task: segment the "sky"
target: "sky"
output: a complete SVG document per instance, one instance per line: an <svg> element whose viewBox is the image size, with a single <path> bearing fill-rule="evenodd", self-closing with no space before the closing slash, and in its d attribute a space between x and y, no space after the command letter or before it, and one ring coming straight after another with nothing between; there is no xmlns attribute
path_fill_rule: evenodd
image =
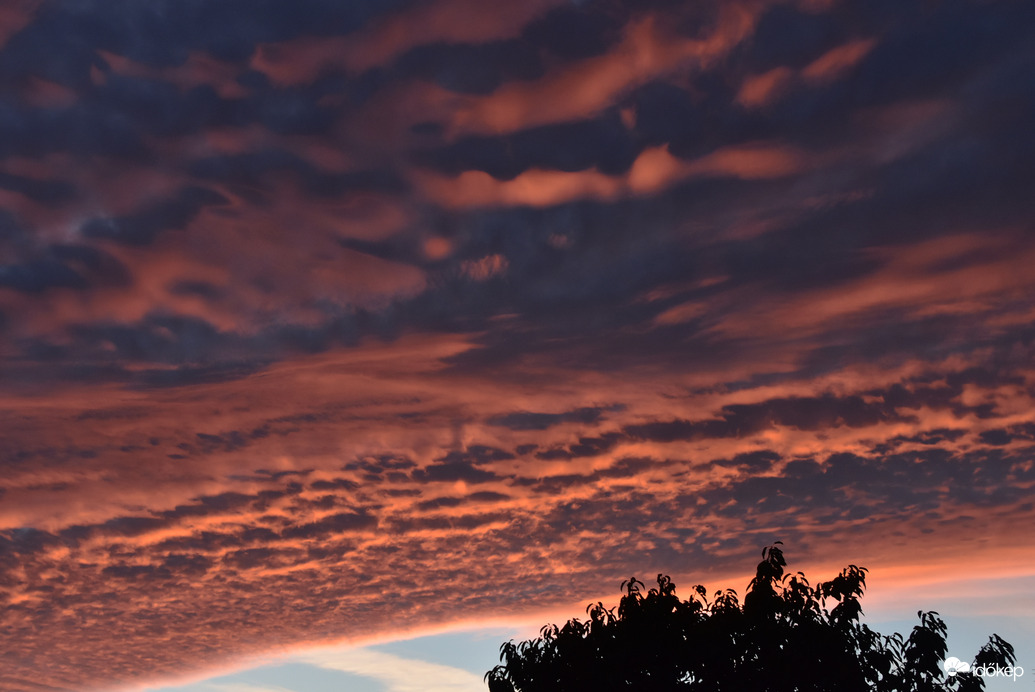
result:
<svg viewBox="0 0 1035 692"><path fill-rule="evenodd" d="M744 588L763 547L781 539L791 567L825 580L849 563L870 568L867 616L908 629L920 607L941 611L968 659L992 631L1017 644L1020 664L1035 668L1035 562L1035 239L1035 4L1021 0L291 0L3 0L0 16L0 689L11 692L118 691L278 692L340 688L402 692L433 679L441 690L475 690L501 642L583 613L586 602L616 599L623 578L670 573L678 585Z"/></svg>

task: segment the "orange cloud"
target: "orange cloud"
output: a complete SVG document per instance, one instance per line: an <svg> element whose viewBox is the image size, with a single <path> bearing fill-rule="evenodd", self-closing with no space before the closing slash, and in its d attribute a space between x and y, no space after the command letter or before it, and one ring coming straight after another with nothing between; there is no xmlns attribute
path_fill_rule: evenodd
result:
<svg viewBox="0 0 1035 692"><path fill-rule="evenodd" d="M873 39L858 39L842 45L829 51L815 60L804 68L801 73L802 77L810 83L824 83L835 79L846 71L860 62L872 49L877 41Z"/></svg>
<svg viewBox="0 0 1035 692"><path fill-rule="evenodd" d="M783 96L792 85L800 81L813 86L824 84L836 79L862 60L873 48L876 43L875 39L859 39L842 45L827 52L798 72L786 67L777 67L763 73L746 78L739 89L736 101L746 108L757 108L766 106Z"/></svg>
<svg viewBox="0 0 1035 692"><path fill-rule="evenodd" d="M779 424L753 435L669 442L629 439L598 453L557 462L536 457L538 451L575 446L631 424L653 420L708 419L725 406L763 403L771 398L866 392L929 369L967 369L968 362L913 363L893 368L857 366L818 378L728 391L714 384L728 380L733 370L683 373L671 368L582 371L531 356L486 378L450 368L449 361L475 347L477 337L411 334L391 343L369 342L357 347L281 362L247 379L167 390L77 391L0 399L0 417L20 423L6 428L25 449L72 447L93 451L65 465L16 465L8 475L0 526L71 532L24 563L24 578L7 593L13 632L14 676L32 672L52 685L145 681L182 672L185 659L195 668L216 667L254 652L439 626L501 615L526 609L515 587L539 594L558 579L580 579L580 593L613 599L618 569L670 570L670 564L636 566L635 555L678 560L678 583L741 587L745 549L721 543L752 528L713 497L749 478L742 469L705 463L767 449L784 457L771 472L755 475L760 484L778 478L787 460L845 452L865 454L874 441L960 421L951 411L916 410L917 423L883 421L855 428L837 421L818 429ZM850 544L823 547L821 576L814 555L798 554L794 565L824 578L850 560L898 576L971 543L950 532L926 534L923 553L912 543L889 541L889 527L909 538L937 514L907 520L876 507L864 519L836 516L819 519L793 510L769 513L767 529L807 538L817 531L854 536ZM558 412L619 401L629 405L592 424L571 421L541 430L511 430L485 421L516 410ZM417 480L411 473L440 465L447 454L477 454L478 446L509 452L524 444L538 446L474 466L496 476L484 482ZM1027 513L967 506L973 536L1007 535L1006 525ZM648 495L670 521L613 525L616 508L631 503L641 517ZM973 246L962 240L947 251L916 249L933 263L949 259ZM570 591L536 599L537 609L570 608ZM59 597L66 611L47 618L29 619ZM712 563L686 567L685 556L705 551ZM686 537L671 527L707 524L707 531ZM968 401L984 401L995 388L976 386ZM735 365L772 372L773 360ZM458 574L473 588L458 591L448 576ZM851 496L852 507L865 507L873 498ZM343 626L361 615L364 632ZM91 643L89 659L74 653ZM118 585L117 605L107 596ZM55 644L39 648L40 635ZM942 449L961 451L966 441ZM547 532L544 521L564 528Z"/></svg>
<svg viewBox="0 0 1035 692"><path fill-rule="evenodd" d="M481 171L467 171L453 178L429 174L418 174L417 179L427 196L439 203L454 207L472 207L497 205L510 206L524 205L535 206L550 206L578 198L591 197L607 199L613 197L620 187L620 182L616 179L594 171L575 173L555 171L529 170L510 181L500 181Z"/></svg>
<svg viewBox="0 0 1035 692"><path fill-rule="evenodd" d="M51 81L31 77L21 95L29 105L36 108L60 108L67 107L75 102L77 95L74 90Z"/></svg>
<svg viewBox="0 0 1035 692"><path fill-rule="evenodd" d="M708 313L708 306L704 303L695 301L680 304L666 310L658 315L654 320L656 324L663 325L671 325L689 321Z"/></svg>
<svg viewBox="0 0 1035 692"><path fill-rule="evenodd" d="M17 317L20 338L57 337L70 325L91 321L133 323L152 313L168 313L201 318L222 331L254 335L274 313L297 324L318 324L328 315L314 304L314 295L342 310L383 305L394 298L416 295L427 286L424 271L412 265L386 260L343 248L337 239L348 237L377 241L389 236L407 223L409 212L396 201L374 194L358 194L324 203L284 189L272 205L260 209L244 203L227 191L232 203L221 208L221 214L206 208L186 228L168 231L148 247L126 247L110 244L104 249L132 272L132 289L120 284L103 285L89 291L50 291L27 302L9 291L0 291L0 308ZM170 180L159 175L124 184L122 191L111 180L112 204L123 213L133 212L140 204L131 191L145 187L176 189ZM202 282L225 294L218 300L170 290L181 281ZM52 231L59 238L75 231L84 218L70 218ZM302 275L296 273L299 266L309 267Z"/></svg>
<svg viewBox="0 0 1035 692"><path fill-rule="evenodd" d="M739 90L736 101L745 107L753 108L767 105L779 97L793 78L794 74L791 69L784 67L778 67L763 73L746 79Z"/></svg>
<svg viewBox="0 0 1035 692"><path fill-rule="evenodd" d="M1001 304L1015 300L1029 289L1031 282L1025 268L1035 262L1035 251L1026 247L1018 247L1013 233L1005 232L997 234L959 234L900 248L873 249L873 255L884 259L885 267L864 277L840 286L797 295L792 298L769 299L754 303L746 310L723 317L715 327L716 332L729 336L770 335L791 331L799 335L811 334L838 324L848 324L872 311L895 309L906 310L915 317L938 315L985 314ZM986 252L998 246L996 259L980 263L967 263L966 256L980 248Z"/></svg>
<svg viewBox="0 0 1035 692"><path fill-rule="evenodd" d="M710 154L689 163L686 170L689 175L716 176L731 177L749 180L779 178L806 170L811 163L807 155L793 147L760 143L723 147Z"/></svg>
<svg viewBox="0 0 1035 692"><path fill-rule="evenodd" d="M516 37L527 23L553 8L564 4L563 0L530 0L526 2L494 4L473 0L448 0L447 2L421 3L405 13L389 15L348 43L345 50L345 60L350 70L359 72L387 62L414 46L439 42L450 43L479 43Z"/></svg>
<svg viewBox="0 0 1035 692"><path fill-rule="evenodd" d="M42 4L42 0L24 0L17 3L8 3L0 6L0 47L4 46L8 39L27 25L31 20L38 7Z"/></svg>
<svg viewBox="0 0 1035 692"><path fill-rule="evenodd" d="M610 176L595 170L574 172L534 169L527 171L508 181L500 181L481 171L467 171L455 177L419 172L413 176L426 195L439 203L455 207L502 206L549 206L584 198L608 200L654 194L693 177L729 177L749 180L778 178L806 170L814 164L811 157L791 147L766 143L752 143L721 148L700 158L688 161L673 157L665 146L646 149L636 159L628 172L622 176Z"/></svg>
<svg viewBox="0 0 1035 692"><path fill-rule="evenodd" d="M461 270L463 274L476 281L484 281L490 278L501 275L506 272L508 266L508 262L506 258L499 254L492 254L475 261L465 261L461 266Z"/></svg>
<svg viewBox="0 0 1035 692"><path fill-rule="evenodd" d="M535 83L508 83L488 97L468 99L456 109L451 119L453 134L470 133L505 133L535 126L587 117L616 102L623 93L651 80L675 73L692 73L714 63L745 38L753 29L757 10L736 4L723 4L714 33L701 39L688 39L677 36L664 27L663 18L648 14L627 24L624 39L610 53L559 68Z"/></svg>
<svg viewBox="0 0 1035 692"><path fill-rule="evenodd" d="M312 82L323 70L337 68L355 74L386 64L412 48L433 43L481 43L517 37L525 25L554 7L563 4L562 0L531 0L500 5L470 0L449 0L445 2L421 2L402 12L389 14L350 36L321 38L313 37L260 46L251 59L251 67L265 73L277 86L288 86Z"/></svg>
<svg viewBox="0 0 1035 692"><path fill-rule="evenodd" d="M182 64L167 68L155 68L141 64L127 57L107 51L97 51L111 69L118 74L164 80L173 83L182 90L186 90L203 85L212 87L220 97L227 99L240 98L247 95L248 90L237 82L239 68L234 64L216 59L206 52L195 51L190 53ZM102 75L98 74L95 78L102 79Z"/></svg>

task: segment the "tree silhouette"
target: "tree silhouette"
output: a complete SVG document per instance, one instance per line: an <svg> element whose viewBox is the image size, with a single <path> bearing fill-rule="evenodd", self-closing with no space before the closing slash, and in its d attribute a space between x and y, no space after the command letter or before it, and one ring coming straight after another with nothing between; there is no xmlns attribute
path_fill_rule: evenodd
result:
<svg viewBox="0 0 1035 692"><path fill-rule="evenodd" d="M802 573L788 574L780 542L766 549L741 604L734 590L717 591L709 601L705 587L698 585L689 599L680 601L670 577L658 574L656 587L644 593L645 585L634 577L621 584L624 594L615 610L598 602L587 607L588 620L570 619L564 626L546 625L537 639L501 645L501 664L485 675L490 692L608 692L612 690L658 692L684 689L703 692L752 691L767 692L844 691L911 692L984 690L983 678L971 672L944 671L946 626L936 612L918 612L920 622L905 640L900 634L882 635L859 621L867 569L850 565L832 580L812 587ZM1008 667L1015 663L1013 647L994 634L973 661L977 665Z"/></svg>

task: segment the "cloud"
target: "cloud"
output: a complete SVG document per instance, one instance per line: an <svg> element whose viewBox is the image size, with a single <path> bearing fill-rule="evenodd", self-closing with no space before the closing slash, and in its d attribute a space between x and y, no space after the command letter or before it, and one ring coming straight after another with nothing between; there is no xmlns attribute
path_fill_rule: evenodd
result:
<svg viewBox="0 0 1035 692"><path fill-rule="evenodd" d="M468 483L484 483L498 479L495 473L477 468L472 464L467 462L451 461L452 462L436 463L413 472L413 477L417 480L448 482L462 481Z"/></svg>
<svg viewBox="0 0 1035 692"><path fill-rule="evenodd" d="M608 593L632 571L650 569L701 580L739 571L764 542L782 538L805 560L852 561L899 575L960 551L997 569L1029 546L1011 528L1032 518L1033 381L1032 131L1030 10L1022 3L627 3L341 2L148 4L56 1L0 14L0 77L10 86L0 104L0 592L6 618L4 690L113 688L215 668L270 651L486 617L515 618L529 606L570 609L576 594ZM398 659L349 663L377 675L406 668Z"/></svg>
<svg viewBox="0 0 1035 692"><path fill-rule="evenodd" d="M826 84L841 77L851 68L860 62L872 50L875 43L875 39L857 39L831 49L797 71L785 66L776 67L759 74L747 77L741 85L736 98L737 102L747 108L757 108L767 106L785 95L788 90L802 83L812 87Z"/></svg>
<svg viewBox="0 0 1035 692"><path fill-rule="evenodd" d="M525 43L515 41L473 45L461 44L435 44L417 47L398 59L393 67L404 75L413 75L433 82L445 89L459 93L484 95L491 93L506 81L519 80L530 81L542 76L543 68L537 52Z"/></svg>
<svg viewBox="0 0 1035 692"><path fill-rule="evenodd" d="M291 692L288 688L280 687L279 686L273 687L265 685L256 685L245 683L234 682L230 683L204 683L204 689L214 692Z"/></svg>
<svg viewBox="0 0 1035 692"><path fill-rule="evenodd" d="M801 76L808 82L821 83L829 81L836 78L863 59L873 48L875 41L871 39L858 39L832 49L804 67L801 72Z"/></svg>
<svg viewBox="0 0 1035 692"><path fill-rule="evenodd" d="M741 86L737 96L737 102L747 107L756 107L766 105L780 96L783 91L793 78L793 72L787 67L778 67L758 75L747 78Z"/></svg>
<svg viewBox="0 0 1035 692"><path fill-rule="evenodd" d="M44 203L59 204L75 196L76 192L74 186L62 180L50 180L4 173L0 173L0 188L11 190L22 194L34 201Z"/></svg>
<svg viewBox="0 0 1035 692"><path fill-rule="evenodd" d="M388 692L472 692L483 689L484 683L480 676L457 668L397 656L368 649L338 649L306 654L297 657L300 661L331 670L337 670L375 679L385 685Z"/></svg>
<svg viewBox="0 0 1035 692"><path fill-rule="evenodd" d="M521 130L510 135L464 137L444 147L427 150L420 158L438 171L455 175L466 170L481 170L500 180L509 180L530 169L555 169L570 172L594 168L606 173L617 174L625 172L632 163L637 152L633 138L616 113L610 112L596 118Z"/></svg>
<svg viewBox="0 0 1035 692"><path fill-rule="evenodd" d="M626 427L625 432L631 436L664 442L705 437L747 437L773 426L787 426L805 430L824 429L837 426L866 427L890 420L909 422L915 419L882 402L870 402L860 396L844 397L825 395L820 397L798 398L781 398L750 404L731 404L723 407L718 418L698 421L675 420L646 423Z"/></svg>
<svg viewBox="0 0 1035 692"><path fill-rule="evenodd" d="M32 20L33 13L39 6L42 2L36 1L24 2L4 7L0 13L0 47L12 35L16 33Z"/></svg>
<svg viewBox="0 0 1035 692"><path fill-rule="evenodd" d="M84 224L80 231L87 238L109 239L119 243L131 245L147 245L152 243L161 232L169 230L180 230L193 221L206 206L228 204L229 200L221 194L205 188L190 187L181 190L173 199L153 204L129 215L117 218L103 218L93 219Z"/></svg>
<svg viewBox="0 0 1035 692"><path fill-rule="evenodd" d="M689 162L676 157L665 147L649 148L638 154L625 175L608 175L592 169L576 172L534 169L528 170L512 179L500 181L480 171L466 171L453 178L417 173L417 183L432 200L451 207L514 206L553 206L580 199L618 200L625 197L654 195L689 179L701 177L713 177L749 180L779 178L802 172L813 165L806 154L791 147L770 143L751 143L730 147L724 147Z"/></svg>
<svg viewBox="0 0 1035 692"><path fill-rule="evenodd" d="M252 66L270 76L276 84L285 85L311 82L323 71L337 69L360 73L385 65L398 57L421 46L440 45L475 45L514 38L528 22L557 4L556 0L536 0L505 7L492 7L470 0L450 0L446 2L416 4L403 10L387 14L368 25L364 31L344 38L307 39L262 45L252 58Z"/></svg>
<svg viewBox="0 0 1035 692"><path fill-rule="evenodd" d="M492 254L475 261L466 261L461 266L461 272L470 278L475 281L485 281L496 276L499 276L505 273L509 263L504 256L497 254Z"/></svg>
<svg viewBox="0 0 1035 692"><path fill-rule="evenodd" d="M648 14L626 24L623 39L608 54L583 60L548 75L537 83L526 85L516 83L505 86L486 98L471 101L468 107L457 110L450 125L457 132L471 133L482 132L501 133L593 115L616 101L626 91L678 70L706 67L729 51L751 31L753 18L749 10L739 5L723 6L714 30L702 38L687 39L664 30L660 16Z"/></svg>
<svg viewBox="0 0 1035 692"><path fill-rule="evenodd" d="M514 430L544 430L562 423L572 422L586 424L592 424L601 420L605 413L620 411L624 408L620 405L606 407L583 407L570 411L559 413L546 413L522 411L515 412L489 419L489 424L505 427Z"/></svg>
<svg viewBox="0 0 1035 692"><path fill-rule="evenodd" d="M328 171L291 152L272 149L263 151L196 159L189 164L191 173L201 179L231 184L236 188L248 188L254 192L277 189L278 175L293 178L304 191L316 197L335 198L352 191L399 192L405 191L405 186L392 172L374 170Z"/></svg>

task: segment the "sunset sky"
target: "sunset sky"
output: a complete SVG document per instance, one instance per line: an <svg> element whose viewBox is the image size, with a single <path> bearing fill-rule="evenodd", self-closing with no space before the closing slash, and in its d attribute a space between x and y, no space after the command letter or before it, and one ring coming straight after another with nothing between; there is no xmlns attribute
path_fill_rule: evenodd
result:
<svg viewBox="0 0 1035 692"><path fill-rule="evenodd" d="M792 569L826 580L850 562L870 568L869 616L907 631L921 607L940 611L967 660L993 631L1016 644L1021 665L1035 666L1035 2L1017 0L1 0L0 34L0 691L387 692L477 689L501 642L582 613L590 600L617 599L621 579L670 573L685 595L692 584L743 589L764 546L782 539Z"/></svg>

